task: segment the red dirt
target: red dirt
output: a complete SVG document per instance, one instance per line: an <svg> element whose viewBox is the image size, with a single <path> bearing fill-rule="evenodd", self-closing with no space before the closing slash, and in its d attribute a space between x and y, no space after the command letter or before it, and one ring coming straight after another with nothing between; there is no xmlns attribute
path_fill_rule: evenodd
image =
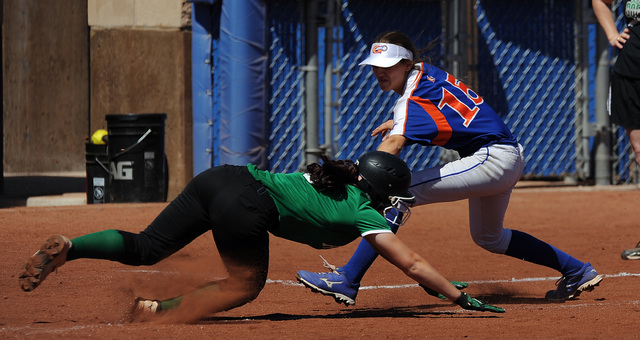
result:
<svg viewBox="0 0 640 340"><path fill-rule="evenodd" d="M230 311L216 314L194 323L179 323L165 319L133 318L129 312L135 297L168 298L225 274L209 234L204 235L175 255L153 267L131 267L113 262L81 259L67 263L32 292L25 293L18 287L17 274L24 261L52 234L59 233L71 237L106 229L142 230L163 208L165 203L96 205L68 207L24 207L0 209L0 233L3 247L0 256L2 298L0 308L0 338L194 338L247 338L272 339L312 337L368 337L373 339L436 338L639 338L640 300L637 293L640 273L640 261L620 260L620 252L635 245L640 238L638 227L640 195L637 188L590 188L566 189L515 189L504 225L528 232L593 265L605 277L600 286L572 301L549 303L544 300L545 291L552 289L559 274L552 270L508 257L489 253L474 245L469 237L466 201L438 204L414 208L411 221L399 231L400 238L424 256L449 279L470 282L469 294L506 309L504 314L465 311L451 303L427 295L401 272L382 259L378 260L366 275L355 306L338 305L331 298L310 292L293 281L298 269L323 271L319 254L338 265L344 264L357 245L357 241L338 249L317 251L307 246L272 237L269 282L255 302Z"/></svg>

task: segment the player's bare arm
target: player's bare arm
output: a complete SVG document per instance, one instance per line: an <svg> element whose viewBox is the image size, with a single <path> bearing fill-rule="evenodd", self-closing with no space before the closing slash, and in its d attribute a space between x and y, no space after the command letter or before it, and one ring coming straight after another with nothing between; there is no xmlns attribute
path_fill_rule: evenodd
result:
<svg viewBox="0 0 640 340"><path fill-rule="evenodd" d="M626 41L630 38L629 29L625 28L622 32L619 33L614 21L610 6L613 0L592 0L592 4L594 12L598 20L604 31L611 46L621 49Z"/></svg>
<svg viewBox="0 0 640 340"><path fill-rule="evenodd" d="M452 301L456 301L462 293L430 265L424 258L408 247L394 234L390 233L379 233L365 236L365 238L369 243L380 255L400 269L408 276L420 283L439 292Z"/></svg>
<svg viewBox="0 0 640 340"><path fill-rule="evenodd" d="M394 124L393 120L388 120L373 130L371 136L376 136L380 134L384 141L388 136L387 135L389 131L393 128L393 124Z"/></svg>
<svg viewBox="0 0 640 340"><path fill-rule="evenodd" d="M384 139L382 143L379 145L377 150L387 152L393 154L397 156L399 155L406 142L406 137L399 135L392 135Z"/></svg>

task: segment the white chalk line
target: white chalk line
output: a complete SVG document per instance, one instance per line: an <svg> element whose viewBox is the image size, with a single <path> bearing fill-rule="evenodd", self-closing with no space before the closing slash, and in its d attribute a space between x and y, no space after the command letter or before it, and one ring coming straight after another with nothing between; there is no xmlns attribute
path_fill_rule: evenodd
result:
<svg viewBox="0 0 640 340"><path fill-rule="evenodd" d="M100 324L82 325L52 329L50 328L40 329L36 326L12 327L13 326L4 327L0 327L0 333L9 332L17 332L21 334L21 336L31 336L41 334L55 334L60 335L62 334L70 336L72 332L77 331L88 329L100 329L112 327L117 327L122 328L126 325L118 323L108 323L106 324ZM47 327L51 326L51 324L48 324L42 327Z"/></svg>
<svg viewBox="0 0 640 340"><path fill-rule="evenodd" d="M469 284L480 284L503 283L517 283L526 282L549 281L556 281L560 278L556 276L557 277L517 278L498 280L487 280L463 281ZM400 285L385 285L365 286L361 286L359 290L378 289L392 289L413 288L418 287L418 284L404 284ZM617 274L600 274L604 278L634 277L640 277L640 273L632 273L622 272ZM266 283L280 284L288 286L304 286L296 281L288 280L274 280L268 279Z"/></svg>
<svg viewBox="0 0 640 340"><path fill-rule="evenodd" d="M555 276L557 277L540 277L520 278L516 278L496 280L485 280L463 281L469 284L481 284L504 283L538 282L539 281L556 281L561 277ZM361 286L359 290L382 289L392 289L413 288L418 287L418 284L403 284L399 285L385 285L365 286ZM173 271L166 271L142 269L128 269L126 270L120 270L120 272L141 273L146 273L170 275L177 275L181 272ZM292 280L267 279L266 284L279 284L287 286L303 286L302 284ZM640 277L640 273L633 273L621 272L616 274L600 274L604 278L638 277ZM223 279L223 277L214 277L213 280Z"/></svg>

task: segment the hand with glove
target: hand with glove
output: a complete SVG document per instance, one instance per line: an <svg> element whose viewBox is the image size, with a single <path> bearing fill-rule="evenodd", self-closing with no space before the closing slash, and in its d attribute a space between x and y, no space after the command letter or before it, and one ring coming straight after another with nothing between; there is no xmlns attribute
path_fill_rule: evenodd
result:
<svg viewBox="0 0 640 340"><path fill-rule="evenodd" d="M430 288L422 284L419 284L419 286L424 289L426 293L430 295L444 300L446 297L433 289ZM468 283L464 282L454 281L450 281L450 283L458 289L461 290L468 287Z"/></svg>
<svg viewBox="0 0 640 340"><path fill-rule="evenodd" d="M505 311L504 309L492 305L486 304L477 299L473 298L469 295L463 292L462 292L459 298L454 302L463 308L468 310L487 311L497 313L504 313Z"/></svg>

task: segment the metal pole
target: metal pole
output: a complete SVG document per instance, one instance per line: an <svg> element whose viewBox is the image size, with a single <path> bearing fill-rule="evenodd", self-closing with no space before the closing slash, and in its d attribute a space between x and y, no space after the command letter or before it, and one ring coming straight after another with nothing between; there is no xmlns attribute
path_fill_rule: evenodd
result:
<svg viewBox="0 0 640 340"><path fill-rule="evenodd" d="M324 144L322 147L326 156L332 158L333 154L333 95L333 39L333 33L335 16L334 9L334 0L327 0L327 13L325 25L325 60L324 83Z"/></svg>
<svg viewBox="0 0 640 340"><path fill-rule="evenodd" d="M609 94L609 44L603 29L598 29L596 35L596 47L598 58L596 73L596 86L595 90L596 102L596 136L594 145L595 151L595 185L611 185L610 145L611 139L610 122L607 107L607 102Z"/></svg>
<svg viewBox="0 0 640 340"><path fill-rule="evenodd" d="M460 79L464 79L464 75L461 70L462 64L460 61L460 31L461 29L460 24L461 20L460 17L465 14L462 13L463 8L462 8L460 0L453 0L449 13L451 21L449 37L451 42L450 47L450 51L452 59L452 67L451 71L454 76Z"/></svg>
<svg viewBox="0 0 640 340"><path fill-rule="evenodd" d="M587 96L589 88L588 76L589 54L588 37L587 28L589 23L594 24L595 20L595 16L590 5L581 0L574 0L575 15L574 30L574 54L576 66L575 78L577 86L575 87L576 105L575 110L576 118L575 123L576 143L576 165L577 175L579 179L584 179L592 177L590 155L590 138L594 136L589 119L589 102Z"/></svg>
<svg viewBox="0 0 640 340"><path fill-rule="evenodd" d="M308 0L304 2L305 8L305 23L306 29L305 38L306 66L304 67L305 77L306 130L306 157L307 165L316 162L318 158L313 154L321 152L318 145L318 46L318 5L317 0Z"/></svg>

